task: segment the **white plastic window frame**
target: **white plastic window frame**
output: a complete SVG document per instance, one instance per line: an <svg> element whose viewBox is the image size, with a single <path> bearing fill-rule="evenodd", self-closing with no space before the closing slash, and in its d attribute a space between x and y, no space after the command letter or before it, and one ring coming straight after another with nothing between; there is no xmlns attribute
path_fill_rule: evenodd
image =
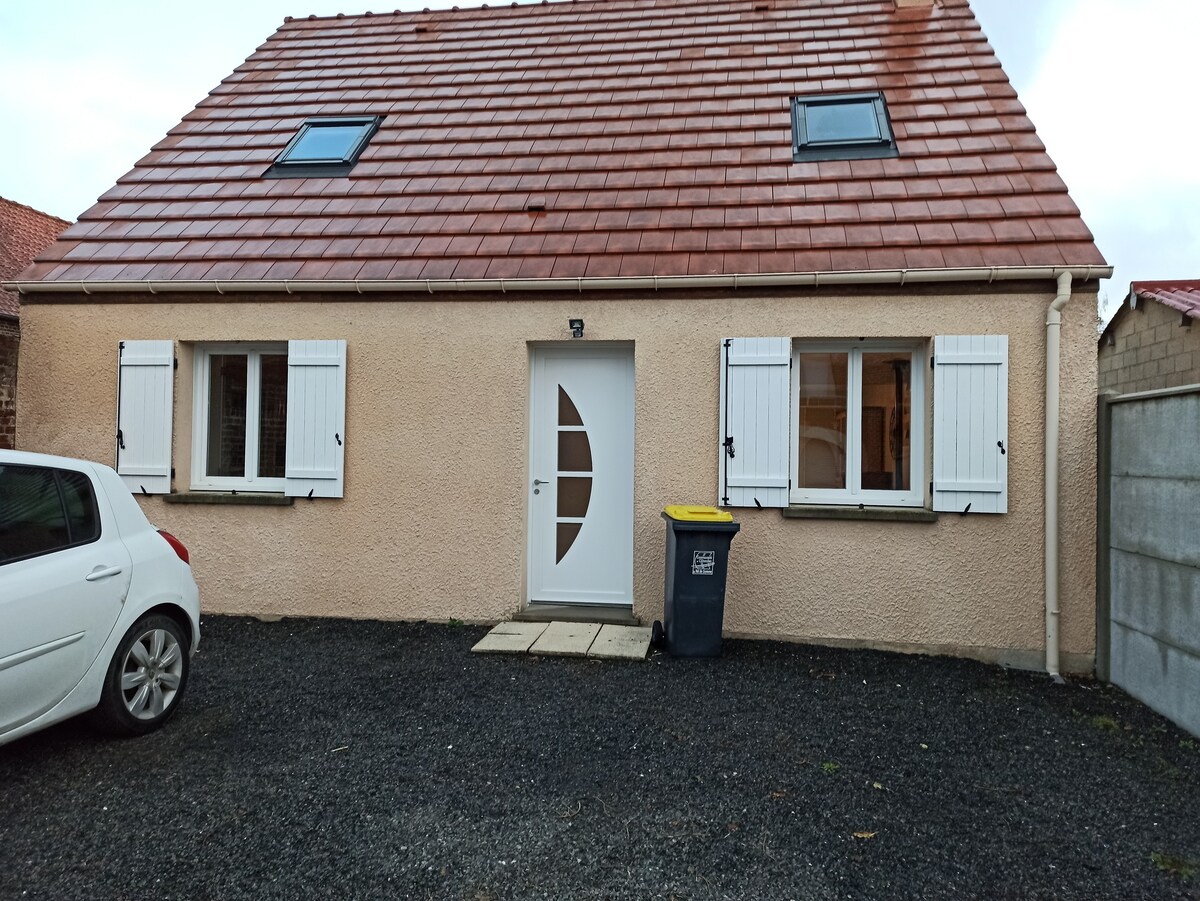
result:
<svg viewBox="0 0 1200 901"><path fill-rule="evenodd" d="M234 343L197 345L194 354L191 490L240 491L283 494L285 488L285 478L257 478L261 390L261 359L263 355L288 355L287 342L274 343ZM211 357L221 355L245 355L247 360L246 443L245 477L207 476Z"/></svg>
<svg viewBox="0 0 1200 901"><path fill-rule="evenodd" d="M797 340L792 343L791 385L792 411L789 430L791 446L789 503L799 505L903 507L923 507L926 503L926 430L928 426L926 394L927 341L851 340ZM861 488L863 391L862 358L863 352L906 353L911 354L909 491L865 490ZM844 462L846 469L846 488L838 489L801 488L799 484L799 421L800 353L848 353L847 435Z"/></svg>

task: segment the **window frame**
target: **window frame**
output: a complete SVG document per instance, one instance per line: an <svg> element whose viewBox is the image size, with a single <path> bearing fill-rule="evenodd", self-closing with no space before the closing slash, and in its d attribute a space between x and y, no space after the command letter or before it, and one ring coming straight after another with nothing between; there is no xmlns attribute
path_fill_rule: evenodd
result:
<svg viewBox="0 0 1200 901"><path fill-rule="evenodd" d="M793 149L793 162L892 158L899 155L885 99L881 91L797 96L791 98ZM870 102L874 110L879 138L827 140L809 140L807 125L807 112L810 107L861 103Z"/></svg>
<svg viewBox="0 0 1200 901"><path fill-rule="evenodd" d="M191 489L202 491L245 491L263 493L284 494L287 478L258 478L259 430L261 411L261 359L263 355L289 356L288 342L198 343L194 350L192 429ZM210 381L212 357L222 355L247 355L247 367L245 477L209 476L207 472L209 427L208 423L211 398Z"/></svg>
<svg viewBox="0 0 1200 901"><path fill-rule="evenodd" d="M879 339L806 340L794 338L791 349L791 420L789 424L790 455L789 472L790 483L789 504L814 506L924 507L926 503L926 437L930 419L926 399L927 342L923 340ZM863 352L907 353L911 355L909 474L910 489L906 491L862 489L861 480L863 387L862 358ZM847 488L835 489L802 488L799 484L799 456L800 434L799 419L800 353L847 353L847 425L845 463Z"/></svg>
<svg viewBox="0 0 1200 901"><path fill-rule="evenodd" d="M332 176L348 175L380 127L383 116L359 116L311 117L303 121L298 129L265 175L274 178L285 177ZM341 158L313 159L288 159L311 129L318 128L360 126L364 130Z"/></svg>

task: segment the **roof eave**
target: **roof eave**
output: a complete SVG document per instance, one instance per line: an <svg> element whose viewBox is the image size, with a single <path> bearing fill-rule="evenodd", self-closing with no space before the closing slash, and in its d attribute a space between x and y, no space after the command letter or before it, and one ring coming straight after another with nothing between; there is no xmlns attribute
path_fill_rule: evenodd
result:
<svg viewBox="0 0 1200 901"><path fill-rule="evenodd" d="M3 287L26 296L43 294L184 293L212 293L221 294L268 293L304 294L309 293L485 293L638 290L718 289L723 288L816 287L839 285L899 285L962 282L1030 281L1055 280L1066 273L1082 283L1112 277L1112 266L1064 265L1035 267L992 267L730 274L711 275L548 278L356 280L90 280L16 281L3 283Z"/></svg>

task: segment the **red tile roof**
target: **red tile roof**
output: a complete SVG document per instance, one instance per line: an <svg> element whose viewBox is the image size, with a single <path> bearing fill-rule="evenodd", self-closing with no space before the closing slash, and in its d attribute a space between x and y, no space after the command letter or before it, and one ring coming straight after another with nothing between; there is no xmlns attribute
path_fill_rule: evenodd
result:
<svg viewBox="0 0 1200 901"><path fill-rule="evenodd" d="M103 197L26 276L50 280L431 279L743 274L870 269L1104 265L1089 232L964 0L941 0L931 8L898 10L891 0L588 0L478 9L289 20ZM896 159L794 163L789 102L793 95L877 90L886 97L900 152ZM383 114L383 125L348 178L264 179L264 174L307 116Z"/></svg>
<svg viewBox="0 0 1200 901"><path fill-rule="evenodd" d="M1131 295L1135 295L1140 299L1154 300L1180 312L1193 319L1200 319L1200 280L1193 281L1151 281L1133 282L1130 289Z"/></svg>
<svg viewBox="0 0 1200 901"><path fill-rule="evenodd" d="M0 283L12 278L27 268L38 254L50 246L56 238L70 223L15 202L0 197ZM20 307L17 295L0 288L0 317L19 317Z"/></svg>

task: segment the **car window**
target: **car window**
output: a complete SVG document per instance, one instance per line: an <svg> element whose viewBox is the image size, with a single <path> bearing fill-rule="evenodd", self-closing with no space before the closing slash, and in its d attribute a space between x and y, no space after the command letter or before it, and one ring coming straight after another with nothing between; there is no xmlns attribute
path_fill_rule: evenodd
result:
<svg viewBox="0 0 1200 901"><path fill-rule="evenodd" d="M99 519L94 494L89 480L82 473L19 465L0 465L0 565L95 540L99 537Z"/></svg>
<svg viewBox="0 0 1200 901"><path fill-rule="evenodd" d="M98 512L92 486L88 477L82 473L63 470L59 473L66 512L71 544L89 543L99 537L100 527Z"/></svg>

